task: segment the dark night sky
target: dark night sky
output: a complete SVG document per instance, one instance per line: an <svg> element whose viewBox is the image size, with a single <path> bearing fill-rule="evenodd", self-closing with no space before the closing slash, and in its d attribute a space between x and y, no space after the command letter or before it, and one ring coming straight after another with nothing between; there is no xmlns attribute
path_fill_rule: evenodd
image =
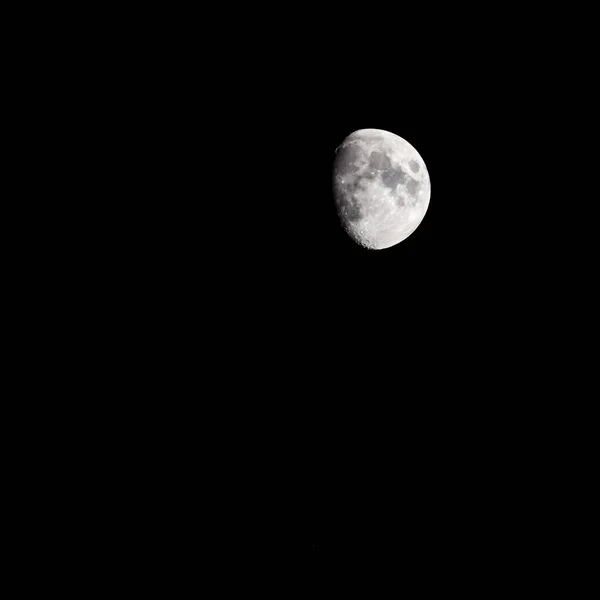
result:
<svg viewBox="0 0 600 600"><path fill-rule="evenodd" d="M501 208L514 203L504 174L509 170L514 187L522 169L511 161L513 139L518 129L523 147L518 159L530 165L531 107L523 96L519 72L508 73L495 43L473 50L490 33L483 29L469 36L437 35L437 44L403 30L401 45L386 36L365 33L353 43L338 34L345 27L354 32L353 18L345 23L296 14L285 27L235 28L217 48L190 26L190 31L165 27L165 40L153 38L148 51L130 63L123 61L121 85L132 92L113 99L126 126L120 150L124 155L119 173L129 184L116 186L129 198L123 211L123 232L139 234L150 271L165 279L163 289L186 289L185 297L215 302L215 308L238 305L225 320L240 327L269 326L281 334L288 327L317 332L335 323L364 323L369 310L384 315L382 307L401 316L426 302L435 304L437 313L463 306L489 284L498 266ZM338 226L331 197L331 166L336 148L349 133L362 128L383 128L409 140L424 158L431 176L432 193L429 211L416 232L399 245L385 251L366 251L353 244ZM520 236L517 219L512 219L511 241L503 240L503 263L513 255L512 243ZM529 123L523 135L522 121Z"/></svg>
<svg viewBox="0 0 600 600"><path fill-rule="evenodd" d="M285 398L297 408L292 424L302 439L320 422L333 427L340 404L364 399L366 414L356 413L356 418L396 419L405 402L428 395L446 375L448 364L460 361L456 340L470 339L469 354L489 324L491 306L480 299L489 295L490 275L496 268L484 224L491 214L480 207L493 205L500 193L481 168L493 160L494 150L487 144L490 91L483 80L469 81L461 57L421 54L416 72L344 44L293 40L283 47L258 46L232 57L198 53L149 73L150 91L143 87L130 111L148 143L135 167L146 192L128 200L137 209L126 214L136 232L132 275L137 293L150 297L158 329L168 338L174 355L201 352L210 369L239 398L257 395L266 403ZM422 224L406 241L386 251L366 251L349 240L337 223L331 195L331 170L335 149L349 133L362 128L381 128L399 135L415 146L428 166L432 188L430 208ZM323 439L315 433L315 448Z"/></svg>
<svg viewBox="0 0 600 600"><path fill-rule="evenodd" d="M563 44L534 39L533 31L556 37L556 29L493 6L485 9L400 4L394 13L381 6L309 10L305 6L226 8L227 15L163 4L55 16L61 27L48 27L44 15L35 13L50 42L33 53L27 107L36 138L22 137L45 166L27 177L40 183L39 206L23 202L50 241L35 253L35 267L44 274L33 297L35 316L45 308L56 332L44 342L61 365L55 371L75 389L74 431L99 431L98 451L114 455L106 489L116 489L115 510L130 520L120 501L128 497L151 551L195 560L198 545L220 561L218 550L268 545L286 559L303 547L326 559L360 548L389 550L390 569L456 555L457 539L475 550L504 535L520 545L519 512L551 442L538 443L532 432L561 437L543 418L560 417L576 379L554 364L575 355L576 343L553 346L565 330L580 331L563 299L579 301L574 283L596 280L580 258L565 258L575 246L565 234L584 219L566 203L586 172L558 134L577 130L590 137L587 125L561 124L577 73L563 67ZM330 187L335 148L354 130L381 128L409 140L425 161L431 178L431 200L425 219L408 239L389 249L368 252L351 241L338 223ZM533 499L525 519L540 512ZM44 378L31 367L30 380ZM85 456L76 444L68 453Z"/></svg>
<svg viewBox="0 0 600 600"><path fill-rule="evenodd" d="M195 90L198 97L210 96L208 104L198 105L192 128L182 127L188 155L181 193L172 197L156 224L171 227L166 236L161 290L182 341L176 352L199 351L218 387L232 396L232 407L255 398L266 418L250 413L250 430L280 440L274 455L287 448L298 462L292 502L300 512L290 522L320 540L344 540L344 514L351 509L342 498L362 498L365 490L351 482L369 475L368 461L349 469L355 458L371 456L381 473L412 445L412 466L427 463L449 434L444 421L449 417L448 402L457 397L461 403L477 393L480 379L464 375L485 369L489 334L502 319L496 308L507 289L491 289L497 282L497 254L482 223L491 216L487 209L501 193L487 182L481 166L492 157L480 130L482 109L471 108L477 102L456 78L436 78L432 65L424 66L424 77L390 76L388 65L337 68L333 57L309 55L291 66L283 64L243 71L219 92L208 85ZM362 128L382 128L404 137L416 147L428 166L432 188L430 208L419 228L405 242L385 251L367 251L352 243L338 225L331 195L331 170L335 149L349 133ZM404 499L417 510L420 495ZM418 470L411 475L427 486ZM283 459L278 469L289 473ZM398 427L406 433L398 442ZM247 430L242 439L253 440Z"/></svg>
<svg viewBox="0 0 600 600"><path fill-rule="evenodd" d="M128 307L128 317L143 359L161 367L153 371L152 389L160 389L154 378L164 372L164 385L171 395L205 392L214 430L252 450L257 439L273 439L271 472L292 473L293 496L302 505L296 525L313 539L332 539L344 524L337 502L361 491L351 492L353 478L369 477L369 461L353 471L348 462L371 456L382 473L409 450L412 481L427 486L422 474L441 466L444 452L458 448L454 432L468 430L483 397L495 396L519 370L527 344L515 331L523 321L536 328L533 301L527 291L540 276L539 248L524 223L533 206L522 201L536 195L527 176L536 168L535 104L527 96L528 70L509 70L495 43L473 50L489 33L483 29L475 37L437 36L435 45L428 39L404 40L400 50L381 41L348 43L330 23L322 31L269 29L263 36L253 30L215 46L177 28L154 53L137 57L130 70L120 57L123 78L107 106L119 116L98 134L118 136L118 148L101 160L119 219L111 224L112 250L99 258L115 265L107 274ZM431 178L431 203L423 222L408 239L390 249L369 252L352 243L338 224L331 195L331 170L335 149L349 133L362 128L386 129L408 140L423 157ZM506 360L501 349L506 340L519 339L511 355L510 378L496 371ZM188 422L206 419L193 404L183 407ZM403 499L416 511L425 494Z"/></svg>

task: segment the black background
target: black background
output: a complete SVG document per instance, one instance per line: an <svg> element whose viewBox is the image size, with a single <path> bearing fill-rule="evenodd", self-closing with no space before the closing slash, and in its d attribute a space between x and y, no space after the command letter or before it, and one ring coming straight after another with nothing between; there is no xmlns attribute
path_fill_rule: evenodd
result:
<svg viewBox="0 0 600 600"><path fill-rule="evenodd" d="M502 527L510 517L489 519L501 469L539 415L536 369L529 350L557 332L543 309L548 272L560 268L561 245L547 243L555 232L544 225L554 211L540 210L540 203L553 203L542 182L551 165L540 158L541 148L554 142L539 112L560 113L545 91L545 69L558 69L559 61L537 47L526 53L528 27L512 23L509 37L498 13L480 16L477 28L457 8L433 18L420 6L412 14L402 11L364 16L294 11L261 15L164 14L161 9L106 16L108 29L97 18L75 32L81 39L68 46L43 92L57 100L75 125L68 141L68 192L90 200L65 210L67 274L74 288L67 309L81 316L78 336L98 343L86 382L116 404L108 419L136 452L124 479L142 490L154 486L179 507L168 516L188 527L194 507L207 503L199 521L218 526L221 540L275 539L281 544L346 548L370 538L393 547L402 531L404 550L418 557L431 537L454 541L461 522L481 513L486 527ZM335 150L347 135L361 128L381 128L407 139L422 155L431 177L431 203L423 222L409 238L388 250L368 251L356 246L339 227L331 195L331 171Z"/></svg>
<svg viewBox="0 0 600 600"><path fill-rule="evenodd" d="M161 365L155 375L164 373L167 393L198 393L214 425L204 428L222 451L215 454L238 473L244 452L256 457L250 484L280 539L296 535L332 548L372 537L389 544L388 527L421 532L451 525L447 512L435 508L444 481L456 483L460 476L449 477L443 454L449 449L460 455L457 429L470 429L474 407L491 392L484 372L494 368L497 333L507 314L500 307L521 274L514 270L507 288L505 268L512 263L514 241L502 234L501 262L495 237L506 191L492 183L511 134L503 129L512 116L494 88L503 87L465 66L465 56L420 47L419 54L387 48L379 41L355 46L302 38L292 42L279 40L234 56L193 55L179 71L169 62L167 83L160 85L142 128L148 128L150 148L139 165L145 194L139 195L139 207L124 230L136 247L125 280L133 276L136 319L149 308L141 327ZM422 224L407 240L389 250L367 251L354 244L339 226L331 195L331 168L336 148L350 132L364 128L382 128L408 139L425 159L431 178L431 204ZM407 521L397 516L397 505L415 516ZM196 418L196 403L183 409Z"/></svg>

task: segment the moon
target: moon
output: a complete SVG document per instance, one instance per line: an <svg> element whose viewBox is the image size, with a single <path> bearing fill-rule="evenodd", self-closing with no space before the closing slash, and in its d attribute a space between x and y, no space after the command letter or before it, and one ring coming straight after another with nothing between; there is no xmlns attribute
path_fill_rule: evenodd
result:
<svg viewBox="0 0 600 600"><path fill-rule="evenodd" d="M345 230L355 242L369 249L385 249L400 243L413 233L422 221L428 209L431 189L429 174L424 162L417 151L410 143L399 136L384 130L372 129L363 129L350 133L336 150L333 171L333 193L338 214Z"/></svg>

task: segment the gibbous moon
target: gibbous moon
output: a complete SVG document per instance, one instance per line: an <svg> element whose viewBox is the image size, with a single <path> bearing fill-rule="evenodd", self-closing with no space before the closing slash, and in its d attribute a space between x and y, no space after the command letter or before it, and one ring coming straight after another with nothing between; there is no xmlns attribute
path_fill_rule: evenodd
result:
<svg viewBox="0 0 600 600"><path fill-rule="evenodd" d="M363 129L350 134L336 150L333 172L333 191L339 216L346 231L354 241L370 249L386 249L401 242L414 232L422 221L428 208L430 199L430 181L428 172L423 160L415 148L404 139L387 131L375 129Z"/></svg>

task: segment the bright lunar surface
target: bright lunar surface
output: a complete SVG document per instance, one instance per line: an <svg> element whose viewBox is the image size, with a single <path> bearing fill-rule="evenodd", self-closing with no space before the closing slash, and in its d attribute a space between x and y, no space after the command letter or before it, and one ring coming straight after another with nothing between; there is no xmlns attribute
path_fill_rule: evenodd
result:
<svg viewBox="0 0 600 600"><path fill-rule="evenodd" d="M430 181L428 172L422 158L413 146L401 137L386 131L374 129L363 129L350 134L337 149L333 172L333 190L339 216L348 234L358 243L370 249L381 249L388 248L402 241L415 231L423 219L428 208L430 199Z"/></svg>

